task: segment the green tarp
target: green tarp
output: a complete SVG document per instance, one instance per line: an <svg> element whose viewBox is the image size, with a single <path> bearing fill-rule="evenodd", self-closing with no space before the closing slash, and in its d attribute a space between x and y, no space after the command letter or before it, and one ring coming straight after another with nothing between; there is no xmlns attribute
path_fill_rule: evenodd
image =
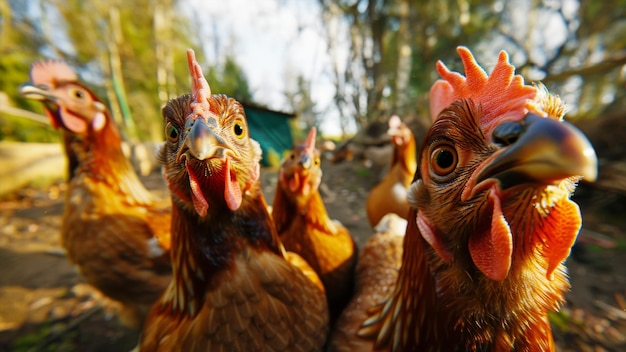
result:
<svg viewBox="0 0 626 352"><path fill-rule="evenodd" d="M289 119L295 116L289 114L273 111L244 104L244 108L251 137L260 143L263 153L262 166L269 166L272 153L280 159L284 151L292 148L293 144L293 140L289 123Z"/></svg>

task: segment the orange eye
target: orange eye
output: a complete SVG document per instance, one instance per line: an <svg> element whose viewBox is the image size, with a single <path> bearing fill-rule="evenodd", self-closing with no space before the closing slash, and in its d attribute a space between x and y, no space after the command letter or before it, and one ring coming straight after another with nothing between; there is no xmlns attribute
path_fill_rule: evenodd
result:
<svg viewBox="0 0 626 352"><path fill-rule="evenodd" d="M430 163L431 169L436 175L441 176L445 176L449 174L454 171L457 165L458 161L458 156L455 149L449 145L441 145L432 149L430 156Z"/></svg>
<svg viewBox="0 0 626 352"><path fill-rule="evenodd" d="M178 141L179 136L179 132L177 127L170 123L168 123L166 127L166 137L170 142L175 143Z"/></svg>
<svg viewBox="0 0 626 352"><path fill-rule="evenodd" d="M86 93L84 91L84 90L78 88L74 88L70 90L70 95L75 98L78 99L83 99L86 95Z"/></svg>

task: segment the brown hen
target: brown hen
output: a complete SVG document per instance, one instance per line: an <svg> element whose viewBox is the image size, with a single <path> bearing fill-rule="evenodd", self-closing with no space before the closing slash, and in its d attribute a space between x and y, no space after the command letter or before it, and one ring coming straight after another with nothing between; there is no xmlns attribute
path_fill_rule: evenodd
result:
<svg viewBox="0 0 626 352"><path fill-rule="evenodd" d="M431 90L431 114L433 123L422 144L418 171L409 191L410 211L401 257L396 251L396 260L359 262L360 270L381 270L380 265L387 265L390 271L399 270L394 283L375 281L357 281L360 293L385 296L377 305L350 305L339 320L330 343L332 351L360 350L429 351L554 351L554 345L547 313L558 309L569 286L565 266L561 263L567 258L581 226L580 209L569 198L579 177L595 180L597 165L595 154L587 139L571 125L562 121L563 105L557 97L549 94L543 87L525 85L521 76L515 75L506 53L501 52L496 66L488 77L466 48L458 48L467 77L451 72L441 62L436 66L443 79L435 83ZM362 258L398 245L399 238L386 245L374 237L362 251ZM368 296L357 294L353 301L371 302Z"/></svg>
<svg viewBox="0 0 626 352"><path fill-rule="evenodd" d="M144 328L140 343L140 351L320 351L324 345L328 329L328 310L323 289L315 275L302 259L290 254L287 260L267 209L259 181L261 151L258 143L249 138L245 114L241 104L223 95L212 95L192 50L188 50L188 60L192 81L192 95L184 95L169 102L163 109L167 141L162 146L159 157L164 166L164 174L171 192L173 205L172 226L172 249L173 281L161 298L154 306Z"/></svg>
<svg viewBox="0 0 626 352"><path fill-rule="evenodd" d="M319 150L315 148L316 130L313 126L308 135L305 144L294 148L281 165L273 205L272 216L279 236L287 249L302 256L318 274L325 288L332 322L336 318L351 297L353 286L353 273L356 262L356 245L348 230L338 222L330 219L319 191L322 174Z"/></svg>
<svg viewBox="0 0 626 352"><path fill-rule="evenodd" d="M408 188L412 181L417 167L416 152L416 142L413 133L406 124L404 124L398 116L394 115L388 121L389 128L387 132L390 135L393 146L393 153L389 171L384 177L369 193L366 202L366 213L371 226L376 226L385 214L394 213L405 219L408 214L409 208L407 196Z"/></svg>
<svg viewBox="0 0 626 352"><path fill-rule="evenodd" d="M131 164L122 151L120 134L106 106L86 87L79 82L75 73L67 64L59 61L42 61L34 64L30 73L31 81L21 87L21 94L28 98L43 101L46 112L55 127L62 129L65 152L69 162L68 182L61 234L61 241L70 261L76 264L85 280L109 297L123 304L123 322L133 327L140 327L147 312L167 286L171 278L171 270L168 254L171 205L169 200L156 200L140 181Z"/></svg>

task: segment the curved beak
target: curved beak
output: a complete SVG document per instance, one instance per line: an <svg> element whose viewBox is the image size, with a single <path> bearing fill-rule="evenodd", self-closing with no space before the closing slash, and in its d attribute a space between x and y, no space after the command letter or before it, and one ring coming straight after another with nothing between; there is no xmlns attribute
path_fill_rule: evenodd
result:
<svg viewBox="0 0 626 352"><path fill-rule="evenodd" d="M30 83L23 83L19 89L19 93L23 96L27 98L35 100L55 102L58 98L50 91L48 86L36 86Z"/></svg>
<svg viewBox="0 0 626 352"><path fill-rule="evenodd" d="M186 138L185 143L190 153L198 160L205 160L211 158L219 158L223 159L229 149L225 141L213 131L207 122L201 117L199 117L189 123L189 132Z"/></svg>
<svg viewBox="0 0 626 352"><path fill-rule="evenodd" d="M309 169L312 165L312 157L307 151L300 156L299 164L302 168L307 169Z"/></svg>
<svg viewBox="0 0 626 352"><path fill-rule="evenodd" d="M570 177L582 177L588 181L593 181L597 178L598 166L597 157L591 144L582 132L569 123L539 116L529 113L521 123L507 122L495 128L493 134L494 141L505 145L502 152L498 155L482 169L477 177L477 184L488 178L494 178L499 180L503 189L527 182L546 184L554 184Z"/></svg>

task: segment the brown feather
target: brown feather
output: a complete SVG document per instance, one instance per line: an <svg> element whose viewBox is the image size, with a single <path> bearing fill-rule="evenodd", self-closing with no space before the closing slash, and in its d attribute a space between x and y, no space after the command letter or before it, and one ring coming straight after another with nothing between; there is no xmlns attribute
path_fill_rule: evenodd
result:
<svg viewBox="0 0 626 352"><path fill-rule="evenodd" d="M347 303L353 290L353 273L356 262L356 245L348 230L340 224L330 219L318 189L322 174L319 151L315 147L315 130L311 129L306 145L296 146L282 164L279 173L279 179L273 203L272 217L279 236L286 249L298 254L319 276L325 289L332 321L336 318Z"/></svg>
<svg viewBox="0 0 626 352"><path fill-rule="evenodd" d="M127 310L137 313L128 323L135 327L141 326L148 309L156 301L171 279L169 257L170 202L155 200L142 184L129 161L122 152L120 134L105 105L86 87L77 81L77 76L67 64L59 61L47 61L34 64L31 71L31 83L22 86L21 91L25 96L42 100L54 125L62 129L66 154L69 161L69 176L61 234L61 241L69 260L76 264L85 280L111 298L125 305Z"/></svg>
<svg viewBox="0 0 626 352"><path fill-rule="evenodd" d="M148 317L140 342L140 351L214 351L229 350L254 351L267 350L290 351L321 351L328 331L328 309L323 292L305 273L285 259L283 249L269 215L260 186L258 170L261 153L257 143L248 137L243 108L238 102L225 96L211 94L191 50L188 54L193 83L193 94L170 101L163 111L167 131L173 131L161 149L159 158L164 165L164 173L172 195L172 248L173 280Z"/></svg>
<svg viewBox="0 0 626 352"><path fill-rule="evenodd" d="M569 286L564 261L581 226L579 208L569 198L580 175L594 179L597 161L587 139L570 125L561 122L561 117L547 114L562 112L558 99L547 97L535 87L524 86L522 77L515 75L503 52L491 76L487 76L466 49L459 48L468 77L448 71L441 63L437 69L446 80L436 82L431 91L431 105L434 121L422 144L418 171L409 191L410 212L403 245L400 270L393 282L359 280L359 292L373 289L372 297L386 289L386 297L375 303L365 294L357 294L340 319L330 341L331 351L344 351L356 346L363 351L554 351L554 346L547 313L558 309ZM383 261L384 266L391 268L390 261ZM368 270L377 270L373 262Z"/></svg>
<svg viewBox="0 0 626 352"><path fill-rule="evenodd" d="M389 129L387 133L392 137L392 141L394 148L389 171L379 183L370 190L365 205L368 219L371 226L377 225L384 216L389 213L394 213L405 219L409 211L409 205L407 197L407 190L413 179L417 166L416 156L417 148L415 138L412 132L406 124L402 123L397 116L393 116L389 122Z"/></svg>

